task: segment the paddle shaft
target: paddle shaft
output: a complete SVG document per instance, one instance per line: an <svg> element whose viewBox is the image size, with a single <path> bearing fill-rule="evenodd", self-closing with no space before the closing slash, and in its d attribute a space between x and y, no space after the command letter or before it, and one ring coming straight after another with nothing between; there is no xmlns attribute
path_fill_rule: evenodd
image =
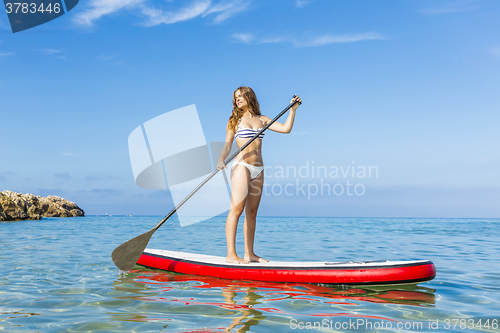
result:
<svg viewBox="0 0 500 333"><path fill-rule="evenodd" d="M223 162L227 165L230 162L242 151L254 141L255 139L275 122L293 106L298 101L295 101L290 104L273 119L255 135L234 153ZM217 167L205 180L201 183L185 198L167 215L151 230L156 230L162 226L182 205L186 202L204 185L220 171Z"/></svg>

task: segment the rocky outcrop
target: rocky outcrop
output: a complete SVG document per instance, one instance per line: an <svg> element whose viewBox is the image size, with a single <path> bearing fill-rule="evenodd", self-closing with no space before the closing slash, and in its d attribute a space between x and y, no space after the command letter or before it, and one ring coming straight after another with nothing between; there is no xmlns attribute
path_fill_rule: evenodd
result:
<svg viewBox="0 0 500 333"><path fill-rule="evenodd" d="M23 220L27 219L36 220L40 219L42 217L67 217L84 216L84 211L75 204L75 203L59 197L55 196L42 197L31 194L23 194L5 190L0 193L0 221Z"/></svg>

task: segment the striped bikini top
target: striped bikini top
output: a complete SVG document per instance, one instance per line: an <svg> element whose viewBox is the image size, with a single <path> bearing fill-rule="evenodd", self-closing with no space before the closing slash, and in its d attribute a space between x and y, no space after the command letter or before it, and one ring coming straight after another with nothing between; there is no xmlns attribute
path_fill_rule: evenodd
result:
<svg viewBox="0 0 500 333"><path fill-rule="evenodd" d="M237 132L236 130L235 136L236 140L237 138L248 139L254 137L263 127L257 129L253 129L248 127L241 127L240 125L241 121L241 117L238 124ZM263 131L258 137L258 139L263 139L265 133ZM260 116L258 116L260 121L261 121L262 125L264 125Z"/></svg>

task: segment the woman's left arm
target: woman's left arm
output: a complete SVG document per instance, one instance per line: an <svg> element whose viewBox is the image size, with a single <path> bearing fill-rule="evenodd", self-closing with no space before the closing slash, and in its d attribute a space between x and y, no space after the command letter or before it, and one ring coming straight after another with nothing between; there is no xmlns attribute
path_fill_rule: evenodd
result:
<svg viewBox="0 0 500 333"><path fill-rule="evenodd" d="M286 134L291 132L294 122L295 114L298 107L301 102L301 100L299 96L295 95L292 99L290 103L297 101L290 109L290 111L287 119L284 124L281 123L277 121L272 124L269 128L271 130L281 133L286 133ZM263 120L264 118L265 124L263 125L267 125L271 120L270 118L266 116L262 116Z"/></svg>

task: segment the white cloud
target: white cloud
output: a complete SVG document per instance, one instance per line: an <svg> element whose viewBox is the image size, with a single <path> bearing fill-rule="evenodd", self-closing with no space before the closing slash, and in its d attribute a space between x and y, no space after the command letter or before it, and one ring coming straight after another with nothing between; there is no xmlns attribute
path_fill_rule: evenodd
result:
<svg viewBox="0 0 500 333"><path fill-rule="evenodd" d="M166 9L161 6L157 7L148 5L146 0L91 0L86 10L82 12L74 17L74 22L82 26L92 26L95 21L105 16L113 14L121 11L128 10L136 15L145 17L146 21L141 24L148 27L163 24L171 24L188 20L198 17L205 17L215 13L214 23L219 23L229 18L242 11L246 10L252 0L228 0L220 1L215 3L211 0L195 0L185 4L188 1L182 1L183 7L175 9L173 9L173 1L167 1Z"/></svg>
<svg viewBox="0 0 500 333"><path fill-rule="evenodd" d="M87 26L91 26L95 20L99 19L103 16L111 14L119 11L126 8L134 8L138 6L144 2L144 0L92 0L89 4L90 8L76 15L73 19L77 24Z"/></svg>
<svg viewBox="0 0 500 333"><path fill-rule="evenodd" d="M143 24L146 26L153 26L161 24L171 24L187 20L192 19L203 14L209 9L210 5L210 0L203 1L196 1L190 6L185 7L176 12L166 11L168 12L163 12L162 9L151 8L141 4L141 12L148 17L148 21Z"/></svg>
<svg viewBox="0 0 500 333"><path fill-rule="evenodd" d="M253 39L253 35L248 33L234 33L232 36L232 37L241 42L248 44L250 44Z"/></svg>
<svg viewBox="0 0 500 333"><path fill-rule="evenodd" d="M375 40L386 39L381 35L374 32L367 32L367 33L344 35L333 35L329 34L317 37L314 38L308 41L301 41L295 42L295 45L301 47L308 47L321 46L330 44L343 43L350 43L371 40Z"/></svg>
<svg viewBox="0 0 500 333"><path fill-rule="evenodd" d="M295 5L297 8L301 8L313 2L313 0L296 0Z"/></svg>
<svg viewBox="0 0 500 333"><path fill-rule="evenodd" d="M62 155L69 156L78 156L81 154L67 152L66 153L62 153Z"/></svg>
<svg viewBox="0 0 500 333"><path fill-rule="evenodd" d="M44 49L40 50L40 51L46 54L51 55L56 54L61 52L61 50L51 49Z"/></svg>
<svg viewBox="0 0 500 333"><path fill-rule="evenodd" d="M294 40L293 38L281 37L267 37L269 38L265 38L259 41L259 44L274 43L286 42L288 41L293 42Z"/></svg>
<svg viewBox="0 0 500 333"><path fill-rule="evenodd" d="M231 36L238 41L249 44L255 41L254 44L279 43L289 43L296 47L316 47L330 44L345 43L351 43L372 40L376 40L387 39L383 35L373 32L366 32L366 33L342 35L337 35L327 34L307 39L298 39L295 37L284 36L286 37L268 37L257 39L250 33L235 33Z"/></svg>
<svg viewBox="0 0 500 333"><path fill-rule="evenodd" d="M489 53L494 56L500 58L500 46L495 46L497 47L493 47L489 49Z"/></svg>
<svg viewBox="0 0 500 333"><path fill-rule="evenodd" d="M207 10L203 15L204 16L215 13L219 13L217 14L214 20L215 23L219 23L231 17L240 12L245 11L248 7L251 1L249 0L235 0L231 1L227 1L220 3L216 4Z"/></svg>
<svg viewBox="0 0 500 333"><path fill-rule="evenodd" d="M66 56L65 56L59 53L63 52L61 50L53 49L41 49L37 51L39 51L50 56L52 56L56 59L66 60ZM54 56L55 55L59 55L58 56Z"/></svg>
<svg viewBox="0 0 500 333"><path fill-rule="evenodd" d="M2 52L4 53L0 53L0 56L10 56L15 54L15 52Z"/></svg>

